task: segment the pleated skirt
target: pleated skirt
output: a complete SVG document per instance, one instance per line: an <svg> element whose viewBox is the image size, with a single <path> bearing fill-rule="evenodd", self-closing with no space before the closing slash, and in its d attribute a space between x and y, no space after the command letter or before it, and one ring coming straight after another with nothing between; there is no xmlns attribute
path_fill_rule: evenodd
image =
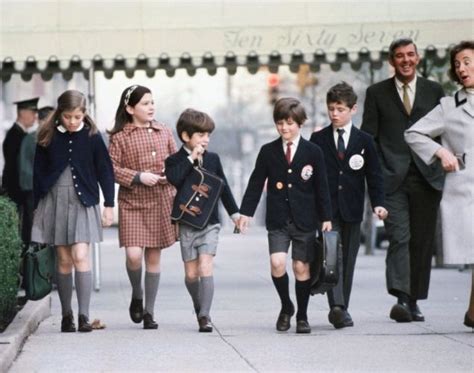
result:
<svg viewBox="0 0 474 373"><path fill-rule="evenodd" d="M35 242L57 245L70 245L82 242L93 243L102 241L102 230L100 210L99 205L89 207L85 207L80 201L74 187L71 171L69 165L62 173L57 182L44 198L40 200L34 216L32 232L32 241Z"/></svg>

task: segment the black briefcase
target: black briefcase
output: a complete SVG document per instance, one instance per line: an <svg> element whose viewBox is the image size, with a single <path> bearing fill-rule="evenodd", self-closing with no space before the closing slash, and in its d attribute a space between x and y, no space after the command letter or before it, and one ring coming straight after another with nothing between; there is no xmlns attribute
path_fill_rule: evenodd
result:
<svg viewBox="0 0 474 373"><path fill-rule="evenodd" d="M224 184L223 180L214 174L201 167L195 166L186 178L175 199L171 215L171 220L189 225L196 228L201 229L205 227L221 195Z"/></svg>
<svg viewBox="0 0 474 373"><path fill-rule="evenodd" d="M342 265L342 261L338 261L338 256L342 256L342 247L339 235L337 231L330 231L328 232L323 232L320 236L316 238L315 248L316 252L315 259L310 265L311 279L311 295L320 294L324 294L338 283L339 273L343 269L338 267L338 262Z"/></svg>

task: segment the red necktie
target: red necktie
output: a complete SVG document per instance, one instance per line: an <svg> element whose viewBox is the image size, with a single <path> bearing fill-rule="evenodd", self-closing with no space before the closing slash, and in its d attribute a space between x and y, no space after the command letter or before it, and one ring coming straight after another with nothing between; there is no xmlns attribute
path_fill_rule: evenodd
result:
<svg viewBox="0 0 474 373"><path fill-rule="evenodd" d="M291 164L291 145L294 144L290 141L291 142L287 142L287 144L285 156L288 163L289 164Z"/></svg>

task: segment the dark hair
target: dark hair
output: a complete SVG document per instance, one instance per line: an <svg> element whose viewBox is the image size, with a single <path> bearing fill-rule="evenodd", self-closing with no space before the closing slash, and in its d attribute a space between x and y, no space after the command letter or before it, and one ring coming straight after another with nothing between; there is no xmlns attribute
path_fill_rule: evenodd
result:
<svg viewBox="0 0 474 373"><path fill-rule="evenodd" d="M281 98L276 101L273 112L273 118L275 123L281 120L285 120L290 118L294 121L300 126L306 121L307 117L305 110L303 106L299 100L289 97Z"/></svg>
<svg viewBox="0 0 474 373"><path fill-rule="evenodd" d="M151 93L151 90L149 88L139 85L133 85L128 87L122 92L119 103L116 113L115 118L115 124L112 130L107 132L111 135L121 131L127 123L132 123L133 119L131 115L126 111L126 106L134 107L142 98L146 93Z"/></svg>
<svg viewBox="0 0 474 373"><path fill-rule="evenodd" d="M455 65L455 59L457 54L466 49L470 49L474 50L474 41L470 40L472 41L465 40L460 42L454 46L453 47L450 51L450 68L448 72L449 77L454 81L460 84L461 84L461 82L458 77L455 71L456 70Z"/></svg>
<svg viewBox="0 0 474 373"><path fill-rule="evenodd" d="M38 111L38 118L39 120L43 120L47 118L50 113L55 110L54 107L48 106L44 106L46 107L39 108Z"/></svg>
<svg viewBox="0 0 474 373"><path fill-rule="evenodd" d="M90 135L96 134L98 130L93 120L86 112L86 106L87 102L84 94L76 90L67 90L58 97L57 104L57 108L52 115L50 115L48 120L38 129L38 144L44 147L49 145L58 126L61 125L61 116L64 112L79 109L84 113L83 123L89 130Z"/></svg>
<svg viewBox="0 0 474 373"><path fill-rule="evenodd" d="M215 128L215 124L211 117L207 114L203 112L188 108L183 111L178 119L176 126L177 133L181 141L184 142L182 137L182 133L186 132L190 138L195 133L202 133L206 132L211 133Z"/></svg>
<svg viewBox="0 0 474 373"><path fill-rule="evenodd" d="M353 89L351 85L343 81L337 84L330 88L327 94L326 100L327 104L333 103L346 104L351 109L357 102L357 96Z"/></svg>
<svg viewBox="0 0 474 373"><path fill-rule="evenodd" d="M400 39L396 39L390 44L389 49L389 60L393 60L395 56L395 50L400 47L409 45L413 44L415 49L416 54L418 54L417 46L411 38L398 38Z"/></svg>

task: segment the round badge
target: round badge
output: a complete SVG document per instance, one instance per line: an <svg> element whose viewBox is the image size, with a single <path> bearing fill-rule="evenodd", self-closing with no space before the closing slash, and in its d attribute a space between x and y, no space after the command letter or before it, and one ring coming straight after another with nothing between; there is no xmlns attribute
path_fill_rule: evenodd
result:
<svg viewBox="0 0 474 373"><path fill-rule="evenodd" d="M301 176L304 181L308 181L311 177L313 173L313 167L310 165L305 165L302 170L301 172Z"/></svg>
<svg viewBox="0 0 474 373"><path fill-rule="evenodd" d="M352 156L349 161L349 166L354 170L358 170L362 168L364 164L364 159L361 155L357 154L356 154Z"/></svg>
<svg viewBox="0 0 474 373"><path fill-rule="evenodd" d="M277 182L276 184L276 188L280 190L283 189L283 183L281 182Z"/></svg>

